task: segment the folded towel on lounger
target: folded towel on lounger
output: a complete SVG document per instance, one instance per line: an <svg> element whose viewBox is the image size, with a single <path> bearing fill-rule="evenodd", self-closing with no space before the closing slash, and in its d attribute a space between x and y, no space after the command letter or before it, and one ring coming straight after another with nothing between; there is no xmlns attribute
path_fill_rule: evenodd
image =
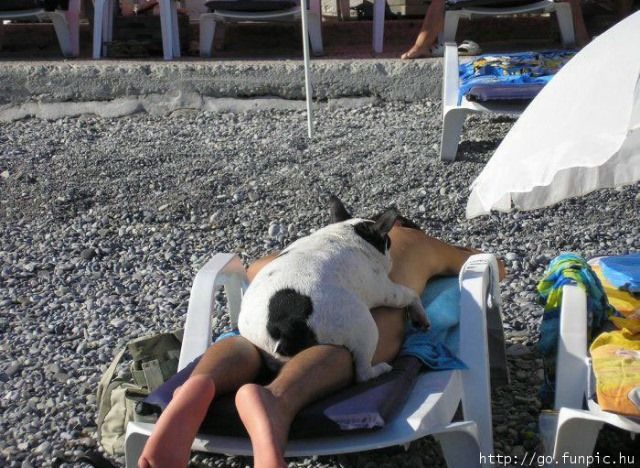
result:
<svg viewBox="0 0 640 468"><path fill-rule="evenodd" d="M497 99L502 100L514 100L531 99L546 85L562 66L566 63L575 55L575 51L554 50L541 52L526 52L503 54L488 54L482 55L469 62L463 63L459 66L459 75L460 79L458 105L462 102L462 97L467 95L475 89L477 90L468 99L473 100L484 101ZM496 94L491 92L491 86L495 86L500 91ZM511 96L508 90L514 90Z"/></svg>

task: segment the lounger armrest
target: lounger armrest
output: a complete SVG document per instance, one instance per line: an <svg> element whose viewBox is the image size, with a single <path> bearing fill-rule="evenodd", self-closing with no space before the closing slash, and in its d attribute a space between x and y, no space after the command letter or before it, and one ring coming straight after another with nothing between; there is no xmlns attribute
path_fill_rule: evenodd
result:
<svg viewBox="0 0 640 468"><path fill-rule="evenodd" d="M477 421L480 427L491 428L491 412L490 356L488 334L488 324L495 322L488 319L488 314L499 314L499 305L500 301L498 281L498 265L495 256L488 254L479 254L469 258L462 268L460 275L460 335L459 342L460 358L468 368L462 375L463 394L462 405L465 419ZM493 441L491 431L483 431L479 433L481 453L493 454Z"/></svg>
<svg viewBox="0 0 640 468"><path fill-rule="evenodd" d="M243 291L247 288L248 282L244 268L238 256L226 253L214 255L200 270L195 277L190 296L182 346L179 361L179 371L203 353L212 343L212 314L215 303L216 290L223 286L226 292L229 312L232 324L236 327L238 318Z"/></svg>
<svg viewBox="0 0 640 468"><path fill-rule="evenodd" d="M447 109L451 107L457 107L459 88L459 64L457 44L454 42L447 42L444 46L444 66L443 93L443 115L445 114Z"/></svg>
<svg viewBox="0 0 640 468"><path fill-rule="evenodd" d="M558 341L558 347L556 367L556 373L555 410L564 407L578 409L582 408L588 380L587 349L587 302L585 292L577 286L573 285L563 286L563 291L560 318L560 331Z"/></svg>

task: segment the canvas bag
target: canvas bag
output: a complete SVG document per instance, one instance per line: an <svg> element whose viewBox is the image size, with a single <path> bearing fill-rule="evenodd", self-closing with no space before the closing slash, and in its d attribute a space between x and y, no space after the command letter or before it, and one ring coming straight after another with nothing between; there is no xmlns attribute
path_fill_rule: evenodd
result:
<svg viewBox="0 0 640 468"><path fill-rule="evenodd" d="M109 455L120 456L124 454L124 439L128 422L133 421L153 422L157 418L153 415L145 416L138 415L135 410L136 404L177 372L183 329L178 331L143 337L133 340L117 352L109 366L102 376L98 386L96 403L98 407L97 424L97 439ZM127 372L117 374L118 367L127 355L131 359Z"/></svg>

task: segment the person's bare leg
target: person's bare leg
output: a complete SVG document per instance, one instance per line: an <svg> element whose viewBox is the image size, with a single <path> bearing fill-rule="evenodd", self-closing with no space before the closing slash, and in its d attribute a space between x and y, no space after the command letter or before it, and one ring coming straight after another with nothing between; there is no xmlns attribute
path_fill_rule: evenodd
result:
<svg viewBox="0 0 640 468"><path fill-rule="evenodd" d="M581 0L564 0L569 3L571 7L577 46L583 47L589 43L591 39L586 27L582 10L581 5Z"/></svg>
<svg viewBox="0 0 640 468"><path fill-rule="evenodd" d="M430 56L430 49L436 41L439 33L443 31L444 27L445 4L445 0L432 0L428 8L419 33L413 46L408 51L401 55L401 59L415 59Z"/></svg>
<svg viewBox="0 0 640 468"><path fill-rule="evenodd" d="M248 384L241 387L236 394L236 405L241 418L250 436L253 448L255 468L273 468L286 466L283 456L290 426L296 414L306 405L351 383L354 377L352 355L346 348L327 345L318 345L300 352L287 363L273 382L265 387L253 384ZM403 310L384 308L378 308L371 311L379 330L379 341L373 360L374 364L391 361L397 354L401 346L404 335L405 322Z"/></svg>
<svg viewBox="0 0 640 468"><path fill-rule="evenodd" d="M352 354L345 348L328 345L317 345L302 351L285 364L275 380L265 387L254 384L247 384L241 387L236 394L236 406L241 419L250 437L253 449L255 468L279 468L288 466L283 457L290 425L295 415L307 404L317 399L349 384L353 378Z"/></svg>
<svg viewBox="0 0 640 468"><path fill-rule="evenodd" d="M215 395L233 391L256 377L262 365L261 357L255 346L242 337L232 337L214 344L205 353L189 378L174 394L173 398L158 420L138 462L139 468L158 467L174 468L187 466L191 445Z"/></svg>

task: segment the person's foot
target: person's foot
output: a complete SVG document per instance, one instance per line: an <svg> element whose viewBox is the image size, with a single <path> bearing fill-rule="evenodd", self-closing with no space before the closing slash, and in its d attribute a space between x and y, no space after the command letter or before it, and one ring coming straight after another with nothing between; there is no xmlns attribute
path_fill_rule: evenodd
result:
<svg viewBox="0 0 640 468"><path fill-rule="evenodd" d="M286 468L287 464L284 459L283 455L287 440L290 421L277 398L267 389L255 384L246 384L240 388L236 394L236 406L241 419L250 437L253 449L255 468Z"/></svg>
<svg viewBox="0 0 640 468"><path fill-rule="evenodd" d="M160 417L138 461L138 468L166 468L186 467L189 460L192 443L212 401L215 394L215 384L208 376L202 375L191 376L175 393L172 400Z"/></svg>
<svg viewBox="0 0 640 468"><path fill-rule="evenodd" d="M401 59L406 60L416 59L421 58L427 58L431 56L430 46L421 46L415 45L410 49L401 55Z"/></svg>

